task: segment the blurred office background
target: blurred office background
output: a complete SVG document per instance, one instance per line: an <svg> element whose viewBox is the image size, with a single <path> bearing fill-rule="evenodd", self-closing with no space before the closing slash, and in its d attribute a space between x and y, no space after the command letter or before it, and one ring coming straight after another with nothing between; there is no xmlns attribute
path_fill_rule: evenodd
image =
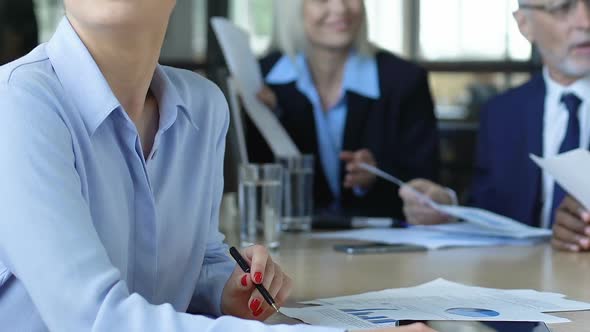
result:
<svg viewBox="0 0 590 332"><path fill-rule="evenodd" d="M464 198L471 175L478 124L478 114L480 107L487 99L508 88L526 81L532 72L539 70L538 58L528 42L520 35L512 16L518 0L365 0L369 18L370 39L378 46L419 63L430 71L430 84L435 99L441 137L441 158L444 164L440 174L443 184L456 189ZM161 59L162 63L194 70L204 74L224 87L227 73L222 56L208 24L211 16L226 16L252 34L252 48L262 56L268 45L273 22L272 0L179 0L173 15ZM38 28L38 41L43 42L49 39L63 14L62 0L0 0L0 54L5 54L17 43L22 43L6 25L7 21L20 22L26 20L27 3L33 4ZM228 170L227 187L231 191L235 181L232 172ZM27 22L21 29L29 29L32 25ZM20 3L16 7L8 3Z"/></svg>

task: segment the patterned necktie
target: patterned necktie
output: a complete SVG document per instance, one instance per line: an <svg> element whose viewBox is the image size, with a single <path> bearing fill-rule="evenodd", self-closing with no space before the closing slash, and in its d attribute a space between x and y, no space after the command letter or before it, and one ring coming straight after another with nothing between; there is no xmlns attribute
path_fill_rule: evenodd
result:
<svg viewBox="0 0 590 332"><path fill-rule="evenodd" d="M567 93L562 96L561 101L569 113L567 131L559 149L559 154L567 152L576 149L580 148L580 124L578 114L579 108L583 101L573 93ZM555 218L555 214L557 209L565 197L566 193L561 186L555 183L552 201L552 207L550 217L550 227L551 229Z"/></svg>

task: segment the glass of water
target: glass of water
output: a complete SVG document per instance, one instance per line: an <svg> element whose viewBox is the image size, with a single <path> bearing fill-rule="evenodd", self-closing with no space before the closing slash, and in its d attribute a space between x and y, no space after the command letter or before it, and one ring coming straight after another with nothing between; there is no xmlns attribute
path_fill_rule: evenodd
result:
<svg viewBox="0 0 590 332"><path fill-rule="evenodd" d="M313 211L313 190L314 168L314 155L303 155L298 157L279 157L277 162L283 166L283 217L281 227L282 231L290 231L297 232L310 231L311 227Z"/></svg>
<svg viewBox="0 0 590 332"><path fill-rule="evenodd" d="M258 244L263 245L270 249L274 249L278 248L280 244L279 240L282 212L281 208L283 167L278 164L265 164L261 165L253 164L240 165L239 174L239 202L241 237L241 243L242 247Z"/></svg>

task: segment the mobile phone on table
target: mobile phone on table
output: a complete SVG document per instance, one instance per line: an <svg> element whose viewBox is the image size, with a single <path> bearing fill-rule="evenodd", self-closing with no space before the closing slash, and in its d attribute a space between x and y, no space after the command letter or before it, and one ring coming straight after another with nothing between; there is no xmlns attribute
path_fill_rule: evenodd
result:
<svg viewBox="0 0 590 332"><path fill-rule="evenodd" d="M482 321L420 321L438 332L455 332L459 331L480 332L551 332L545 323L541 322L517 322L495 321L484 322ZM398 326L410 325L419 321L410 321L402 320L398 322Z"/></svg>
<svg viewBox="0 0 590 332"><path fill-rule="evenodd" d="M362 244L338 244L334 245L334 250L339 252L343 252L349 254L376 254L383 253L406 252L425 251L428 249L422 246L406 244L395 244L373 243L366 243Z"/></svg>

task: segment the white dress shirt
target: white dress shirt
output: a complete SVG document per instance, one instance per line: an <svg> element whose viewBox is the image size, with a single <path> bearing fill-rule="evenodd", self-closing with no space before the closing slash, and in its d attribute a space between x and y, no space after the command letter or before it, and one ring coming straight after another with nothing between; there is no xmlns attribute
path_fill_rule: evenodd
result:
<svg viewBox="0 0 590 332"><path fill-rule="evenodd" d="M588 148L590 141L590 77L583 78L568 86L564 86L558 83L551 78L546 67L543 73L546 86L545 109L543 123L543 155L545 158L557 155L562 142L565 136L568 124L569 114L565 106L561 101L563 95L569 93L573 93L582 100L578 113L580 125L580 148ZM543 172L542 190L543 188L542 202L541 227L546 228L550 227L554 187L554 179L547 172Z"/></svg>

